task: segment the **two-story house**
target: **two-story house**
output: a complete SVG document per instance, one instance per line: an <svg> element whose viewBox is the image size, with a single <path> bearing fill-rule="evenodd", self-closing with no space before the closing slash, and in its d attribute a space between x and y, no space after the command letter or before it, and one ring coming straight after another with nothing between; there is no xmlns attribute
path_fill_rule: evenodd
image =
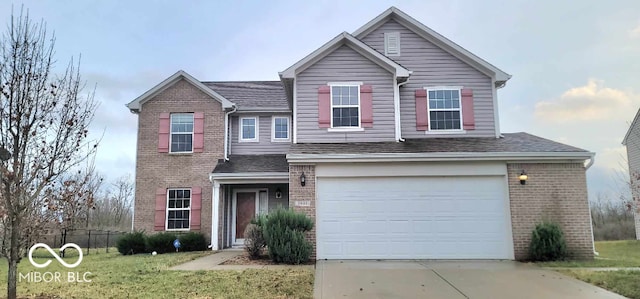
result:
<svg viewBox="0 0 640 299"><path fill-rule="evenodd" d="M309 236L317 259L526 259L533 226L546 219L562 226L572 255L592 258L593 244L585 175L588 161L592 162L594 153L524 133L500 133L498 114L498 89L503 88L511 76L402 12L393 6L353 33L344 32L280 73L281 81L221 82L201 82L181 70L127 105L138 117L135 215L134 228L149 231L200 231L210 236L213 250L242 245L244 228L254 216L281 206L301 211L313 218L316 226Z"/></svg>

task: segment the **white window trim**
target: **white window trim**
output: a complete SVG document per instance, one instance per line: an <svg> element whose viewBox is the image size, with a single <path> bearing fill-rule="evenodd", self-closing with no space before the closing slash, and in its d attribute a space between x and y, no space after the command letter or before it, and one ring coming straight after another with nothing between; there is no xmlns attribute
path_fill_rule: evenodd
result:
<svg viewBox="0 0 640 299"><path fill-rule="evenodd" d="M330 82L327 84L330 88L330 113L331 123L330 128L327 129L328 132L346 132L353 131L351 132L360 131L365 131L362 127L362 120L361 113L362 111L361 107L361 103L360 86L364 84L361 82ZM358 107L358 126L348 127L334 127L333 120L333 112L334 106L333 101L333 86L356 86L358 89L357 95L358 95L358 105L338 105L334 107L338 108L349 108Z"/></svg>
<svg viewBox="0 0 640 299"><path fill-rule="evenodd" d="M259 118L258 116L255 116L251 117L240 117L239 119L238 134L238 141L239 143L248 142L259 142ZM255 138L243 138L243 120L245 119L254 119L255 123Z"/></svg>
<svg viewBox="0 0 640 299"><path fill-rule="evenodd" d="M290 142L291 138L291 120L289 116L272 116L272 120L271 131L272 131L271 136L271 141L274 142ZM276 120L276 119L286 119L287 121L287 130L288 130L287 134L287 138L276 138L275 134L276 134L275 126Z"/></svg>
<svg viewBox="0 0 640 299"><path fill-rule="evenodd" d="M190 229L190 225L192 214L191 210L193 193L191 188L170 188L166 190L165 215L165 231L189 231ZM169 229L168 226L168 217L170 209L172 210L170 211L174 211L183 210L181 211L188 210L189 212L189 217L188 224L189 224L188 228L173 229ZM169 208L169 191L171 191L172 190L189 190L190 194L189 201L189 208Z"/></svg>
<svg viewBox="0 0 640 299"><path fill-rule="evenodd" d="M195 120L194 113L172 113L170 114L169 131L169 154L179 155L182 154L193 154L194 142ZM193 127L191 133L192 138L191 145L191 151L185 151L173 152L171 149L173 134L172 130L173 118L174 115L189 115L192 117L193 121ZM183 132L181 133L174 133L183 135L189 133Z"/></svg>
<svg viewBox="0 0 640 299"><path fill-rule="evenodd" d="M401 51L400 46L401 42L400 41L400 32L388 32L384 33L384 44L385 56L400 56ZM397 41L397 53L389 53L388 51L389 43L388 41L390 37L395 36Z"/></svg>
<svg viewBox="0 0 640 299"><path fill-rule="evenodd" d="M463 127L464 122L463 121L462 93L461 90L464 88L461 86L433 86L431 87L423 87L426 91L427 97L427 114L429 121L428 130L424 133L428 135L449 134L462 134L466 133ZM437 91L439 90L458 90L459 96L459 107L457 110L460 114L460 129L446 130L433 130L431 124L431 116L430 114L431 110L429 100L429 91ZM449 109L436 109L433 111L456 111L457 108L451 108Z"/></svg>

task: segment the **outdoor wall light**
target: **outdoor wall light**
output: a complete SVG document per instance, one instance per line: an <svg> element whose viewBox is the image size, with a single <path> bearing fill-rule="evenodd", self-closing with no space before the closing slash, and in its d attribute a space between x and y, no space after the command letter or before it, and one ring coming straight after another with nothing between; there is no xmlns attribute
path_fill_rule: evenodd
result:
<svg viewBox="0 0 640 299"><path fill-rule="evenodd" d="M282 192L280 188L277 188L275 192L275 198L279 199L282 198Z"/></svg>
<svg viewBox="0 0 640 299"><path fill-rule="evenodd" d="M303 172L300 177L300 182L301 186L305 186L306 184L306 177L304 173L305 172Z"/></svg>
<svg viewBox="0 0 640 299"><path fill-rule="evenodd" d="M520 183L523 185L525 185L527 180L528 180L528 176L524 170L522 170L521 174L519 176Z"/></svg>

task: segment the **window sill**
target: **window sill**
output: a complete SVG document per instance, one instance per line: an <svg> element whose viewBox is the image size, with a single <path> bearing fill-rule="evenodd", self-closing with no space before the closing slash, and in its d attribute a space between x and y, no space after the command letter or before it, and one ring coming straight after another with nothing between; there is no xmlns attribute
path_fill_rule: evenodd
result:
<svg viewBox="0 0 640 299"><path fill-rule="evenodd" d="M276 143L289 143L291 142L290 139L272 139L271 142Z"/></svg>
<svg viewBox="0 0 640 299"><path fill-rule="evenodd" d="M238 143L258 143L259 141L260 140L254 139L239 139Z"/></svg>
<svg viewBox="0 0 640 299"><path fill-rule="evenodd" d="M443 135L460 134L465 134L468 132L465 130L440 130L438 131L426 131L425 134L428 135Z"/></svg>
<svg viewBox="0 0 640 299"><path fill-rule="evenodd" d="M327 131L330 132L359 132L364 131L364 128L356 127L352 127L354 128L328 128Z"/></svg>
<svg viewBox="0 0 640 299"><path fill-rule="evenodd" d="M169 152L169 155L173 155L178 156L184 155L185 156L191 155L195 152Z"/></svg>
<svg viewBox="0 0 640 299"><path fill-rule="evenodd" d="M165 229L165 231L173 232L180 231L190 231L190 227L189 229Z"/></svg>

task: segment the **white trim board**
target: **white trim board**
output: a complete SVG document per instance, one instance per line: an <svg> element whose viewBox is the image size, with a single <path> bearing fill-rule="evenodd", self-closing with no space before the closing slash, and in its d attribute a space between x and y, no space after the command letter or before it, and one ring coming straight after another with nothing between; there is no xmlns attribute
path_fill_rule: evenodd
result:
<svg viewBox="0 0 640 299"><path fill-rule="evenodd" d="M497 87L502 85L511 78L511 76L488 62L477 56L469 51L413 18L396 7L391 7L355 31L353 32L353 36L359 39L363 38L368 34L376 29L390 19L393 19L404 26L458 58L482 72L496 79L495 83Z"/></svg>
<svg viewBox="0 0 640 299"><path fill-rule="evenodd" d="M183 70L180 70L172 75L126 105L132 113L139 113L142 109L142 105L161 92L165 90L181 79L185 80L196 87L203 92L222 104L223 109L231 108L236 105L205 85Z"/></svg>

